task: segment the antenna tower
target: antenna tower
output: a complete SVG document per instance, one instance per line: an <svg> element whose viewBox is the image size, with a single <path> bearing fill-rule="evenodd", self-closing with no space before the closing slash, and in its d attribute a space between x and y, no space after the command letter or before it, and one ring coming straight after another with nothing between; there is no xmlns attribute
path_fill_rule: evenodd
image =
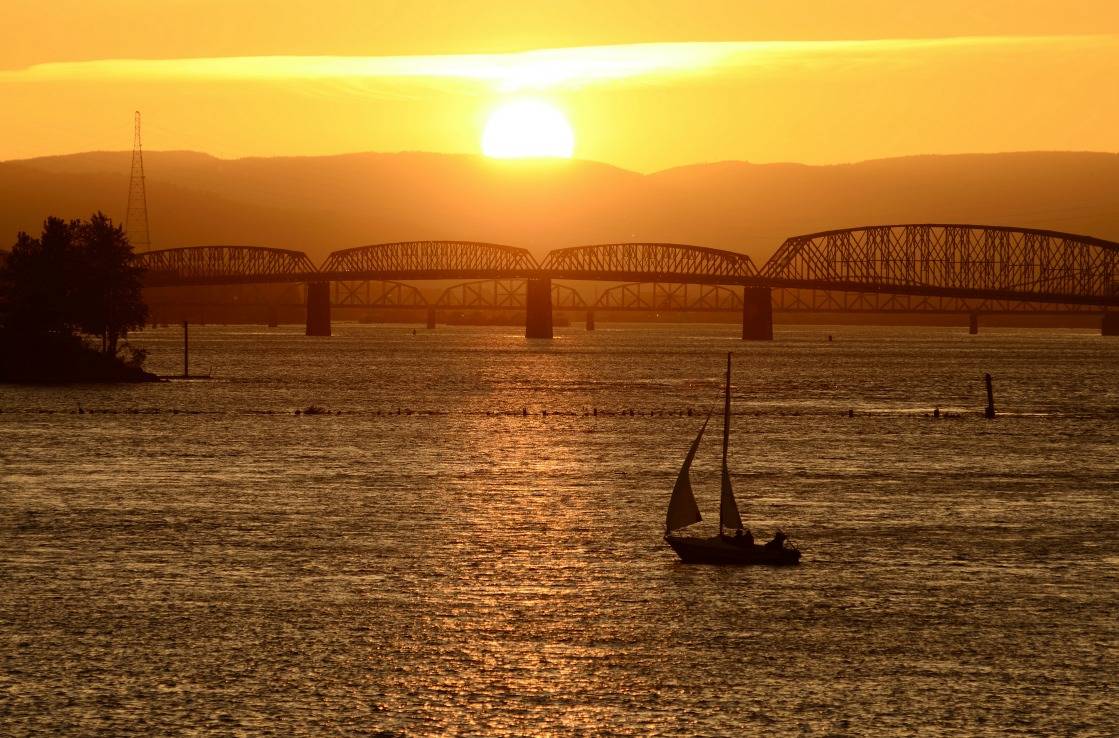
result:
<svg viewBox="0 0 1119 738"><path fill-rule="evenodd" d="M135 111L135 127L128 200L124 228L135 251L150 250L150 239L141 140L141 113Z"/></svg>

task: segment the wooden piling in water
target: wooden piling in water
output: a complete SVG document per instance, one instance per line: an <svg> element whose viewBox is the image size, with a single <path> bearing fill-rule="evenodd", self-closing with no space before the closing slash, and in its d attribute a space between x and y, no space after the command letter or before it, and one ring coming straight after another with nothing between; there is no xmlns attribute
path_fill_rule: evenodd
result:
<svg viewBox="0 0 1119 738"><path fill-rule="evenodd" d="M987 419L991 419L995 418L996 414L993 397L992 376L988 373L984 374L987 396L987 406L984 414Z"/></svg>

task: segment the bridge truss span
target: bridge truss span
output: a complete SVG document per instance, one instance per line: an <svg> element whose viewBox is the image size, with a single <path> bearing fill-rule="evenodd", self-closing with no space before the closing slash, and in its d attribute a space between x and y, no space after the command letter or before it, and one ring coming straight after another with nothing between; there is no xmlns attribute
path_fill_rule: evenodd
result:
<svg viewBox="0 0 1119 738"><path fill-rule="evenodd" d="M764 267L761 276L770 286L811 289L1064 304L1119 305L1119 244L1090 237L1049 231L992 226L937 224L914 224L861 227L797 236L786 240Z"/></svg>
<svg viewBox="0 0 1119 738"><path fill-rule="evenodd" d="M745 254L691 245L667 243L617 243L572 247L551 251L541 264L541 271L553 278L580 280L598 280L624 282L654 281L664 283L722 284L744 284L756 281L757 271L752 261Z"/></svg>
<svg viewBox="0 0 1119 738"><path fill-rule="evenodd" d="M335 281L331 283L331 305L335 307L388 308L427 308L428 303L422 292L413 285L387 280L367 280L365 281Z"/></svg>
<svg viewBox="0 0 1119 738"><path fill-rule="evenodd" d="M498 279L467 282L449 287L441 294L434 306L440 309L465 310L525 310L528 304L526 280L511 280ZM570 310L587 308L587 304L578 291L566 285L552 283L550 287L551 293L551 304L555 310Z"/></svg>
<svg viewBox="0 0 1119 738"><path fill-rule="evenodd" d="M304 252L258 246L193 246L143 252L135 255L135 263L144 269L143 281L146 287L296 282L313 279L317 270Z"/></svg>
<svg viewBox="0 0 1119 738"><path fill-rule="evenodd" d="M366 279L383 280L482 278L499 274L510 277L532 275L539 267L527 249L497 244L462 241L414 241L369 245L337 251L330 254L321 269L321 279L354 281Z"/></svg>
<svg viewBox="0 0 1119 738"><path fill-rule="evenodd" d="M595 310L612 311L646 311L721 312L741 312L743 308L742 291L716 285L705 285L651 282L637 282L617 285L606 290L600 294L594 304Z"/></svg>

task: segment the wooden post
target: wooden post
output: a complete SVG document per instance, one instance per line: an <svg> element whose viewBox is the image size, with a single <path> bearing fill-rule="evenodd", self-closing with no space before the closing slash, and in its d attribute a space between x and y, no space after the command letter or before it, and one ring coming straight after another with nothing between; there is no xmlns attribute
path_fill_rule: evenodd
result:
<svg viewBox="0 0 1119 738"><path fill-rule="evenodd" d="M183 325L183 378L189 377L189 322L184 320Z"/></svg>
<svg viewBox="0 0 1119 738"><path fill-rule="evenodd" d="M979 331L979 315L976 313L971 313L969 317L969 334L973 335L977 335Z"/></svg>
<svg viewBox="0 0 1119 738"><path fill-rule="evenodd" d="M990 374L986 372L985 376L985 380L987 395L987 406L985 410L985 417L988 419L993 419L996 415L993 398L992 378Z"/></svg>

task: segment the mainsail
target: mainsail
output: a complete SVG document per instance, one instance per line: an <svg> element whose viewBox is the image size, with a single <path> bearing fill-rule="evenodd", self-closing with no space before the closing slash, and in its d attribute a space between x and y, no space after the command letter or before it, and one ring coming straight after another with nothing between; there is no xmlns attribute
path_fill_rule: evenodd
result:
<svg viewBox="0 0 1119 738"><path fill-rule="evenodd" d="M666 519L666 529L669 533L697 522L702 519L692 490L690 478L690 468L710 418L709 414L688 452L678 475L669 504Z"/></svg>
<svg viewBox="0 0 1119 738"><path fill-rule="evenodd" d="M729 472L724 464L722 471L720 513L720 523L721 529L739 529L743 527L732 488Z"/></svg>

